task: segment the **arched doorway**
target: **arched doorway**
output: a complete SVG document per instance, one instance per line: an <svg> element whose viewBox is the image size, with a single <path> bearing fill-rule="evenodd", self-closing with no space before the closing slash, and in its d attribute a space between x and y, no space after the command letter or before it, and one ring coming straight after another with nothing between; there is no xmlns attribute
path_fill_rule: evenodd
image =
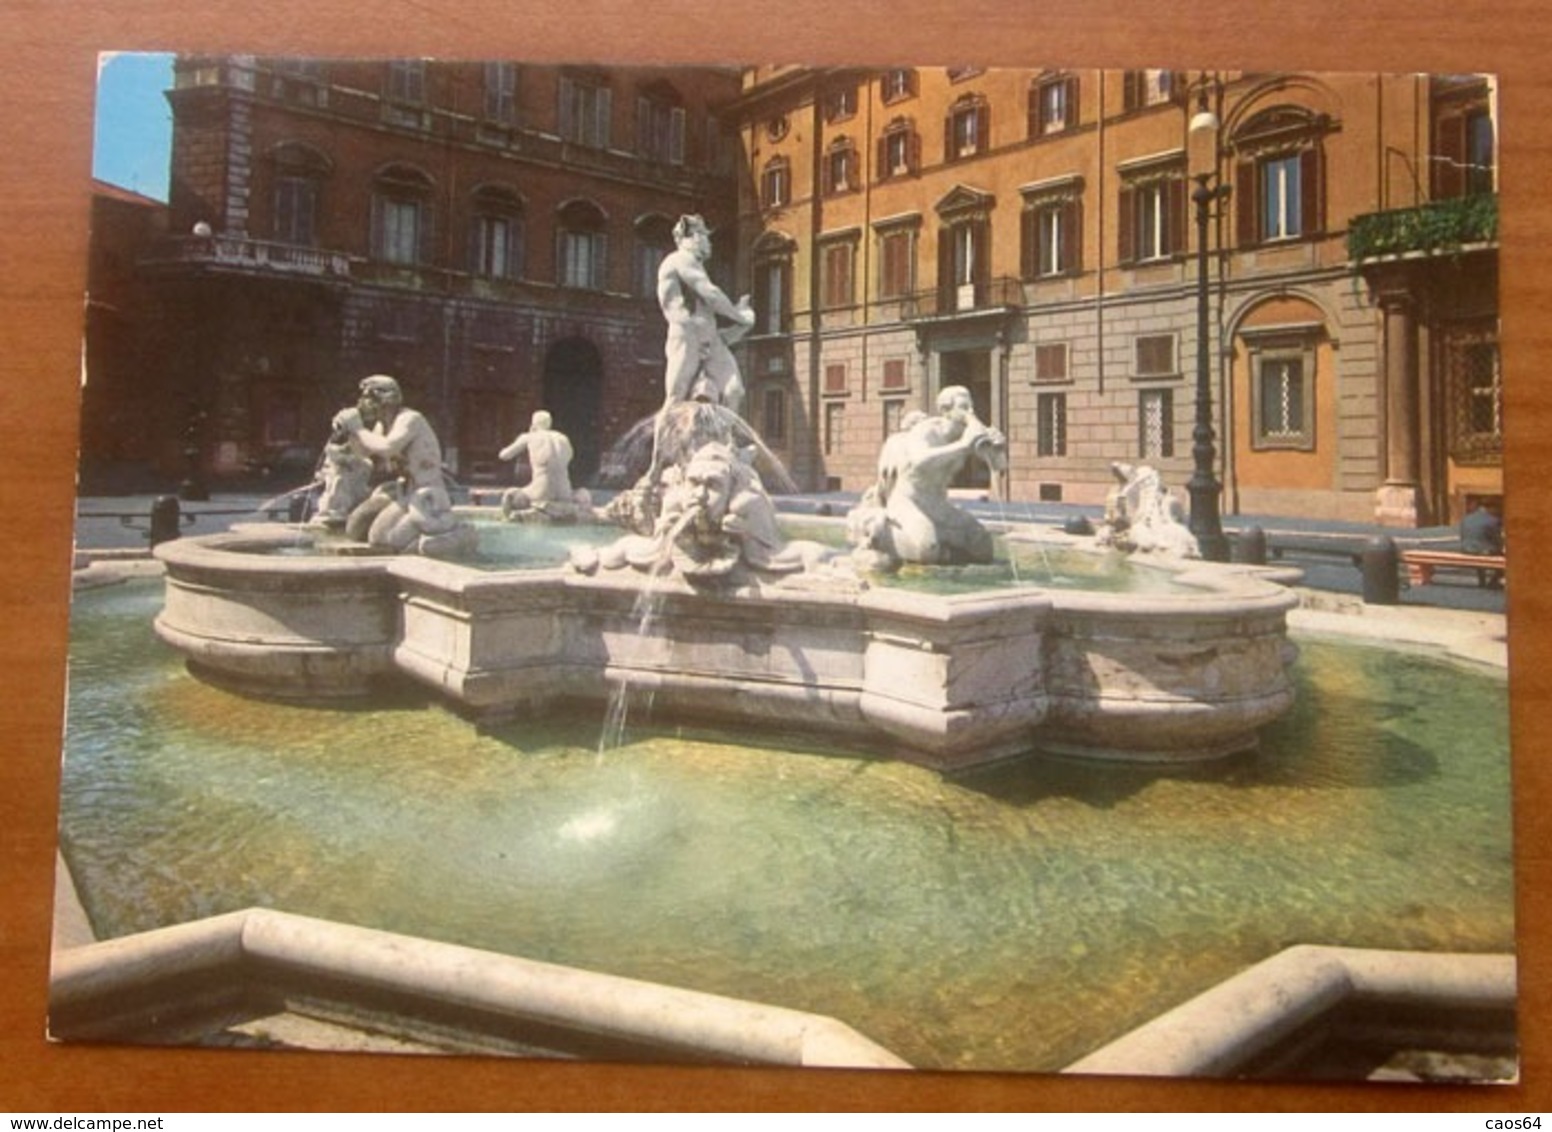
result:
<svg viewBox="0 0 1552 1132"><path fill-rule="evenodd" d="M542 404L553 416L554 425L571 439L575 454L571 468L572 481L578 485L588 483L597 471L600 454L600 413L604 366L596 347L584 338L574 337L558 341L549 348L545 360L542 387Z"/></svg>

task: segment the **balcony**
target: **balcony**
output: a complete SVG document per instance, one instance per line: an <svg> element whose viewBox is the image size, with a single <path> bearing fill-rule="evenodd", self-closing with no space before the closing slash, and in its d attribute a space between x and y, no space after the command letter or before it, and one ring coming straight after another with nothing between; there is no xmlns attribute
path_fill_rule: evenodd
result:
<svg viewBox="0 0 1552 1132"><path fill-rule="evenodd" d="M1024 301L1022 281L1013 277L999 277L994 279L918 292L906 297L901 305L901 318L908 322L931 322L957 320L993 314L1000 315L1022 308Z"/></svg>
<svg viewBox="0 0 1552 1132"><path fill-rule="evenodd" d="M351 275L351 260L347 254L298 245L258 240L240 236L211 235L170 238L159 243L142 261L145 265L158 267L175 266L201 267L237 272L309 277L325 280L347 281Z"/></svg>
<svg viewBox="0 0 1552 1132"><path fill-rule="evenodd" d="M1387 257L1424 256L1459 253L1468 246L1494 244L1497 238L1498 202L1496 194L1486 193L1433 202L1419 207L1366 214L1354 218L1349 226L1347 248L1350 261L1359 262Z"/></svg>

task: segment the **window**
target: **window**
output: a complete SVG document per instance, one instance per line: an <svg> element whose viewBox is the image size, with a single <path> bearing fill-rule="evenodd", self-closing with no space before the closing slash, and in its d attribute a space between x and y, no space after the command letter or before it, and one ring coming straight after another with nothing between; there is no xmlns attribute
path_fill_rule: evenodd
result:
<svg viewBox="0 0 1552 1132"><path fill-rule="evenodd" d="M881 299L901 298L915 291L915 260L917 233L915 226L900 226L881 230L878 235L879 259L879 277L878 294Z"/></svg>
<svg viewBox="0 0 1552 1132"><path fill-rule="evenodd" d="M1123 104L1125 110L1130 111L1170 103L1175 96L1179 83L1176 73L1168 70L1139 70L1126 72L1124 79Z"/></svg>
<svg viewBox="0 0 1552 1132"><path fill-rule="evenodd" d="M827 456L836 455L843 441L845 423L844 419L845 401L832 401L824 405L823 454Z"/></svg>
<svg viewBox="0 0 1552 1132"><path fill-rule="evenodd" d="M522 209L520 198L508 189L486 188L476 191L473 202L474 218L472 228L471 270L474 274L489 278L512 279L520 277L523 244Z"/></svg>
<svg viewBox="0 0 1552 1132"><path fill-rule="evenodd" d="M559 78L558 126L562 140L593 148L608 148L612 135L612 91L601 78L568 74Z"/></svg>
<svg viewBox="0 0 1552 1132"><path fill-rule="evenodd" d="M971 157L985 150L989 143L989 108L984 99L973 96L965 96L958 100L950 110L945 123L945 161L949 161Z"/></svg>
<svg viewBox="0 0 1552 1132"><path fill-rule="evenodd" d="M883 390L903 390L908 388L907 368L905 359L887 359L884 364L882 386Z"/></svg>
<svg viewBox="0 0 1552 1132"><path fill-rule="evenodd" d="M282 175L276 180L274 238L280 242L306 246L316 246L316 226L318 183L312 176Z"/></svg>
<svg viewBox="0 0 1552 1132"><path fill-rule="evenodd" d="M1139 457L1143 459L1159 459L1173 457L1174 448L1173 391L1165 389L1139 391Z"/></svg>
<svg viewBox="0 0 1552 1132"><path fill-rule="evenodd" d="M1481 109L1468 114L1466 118L1466 162L1465 179L1467 192L1473 194L1493 191L1495 186L1495 132L1491 117L1487 110Z"/></svg>
<svg viewBox="0 0 1552 1132"><path fill-rule="evenodd" d="M486 62L483 69L484 97L483 117L488 122L503 126L512 126L516 120L517 69L515 64L508 62Z"/></svg>
<svg viewBox="0 0 1552 1132"><path fill-rule="evenodd" d="M637 154L650 160L681 166L685 160L685 133L686 115L674 90L666 84L658 84L637 98Z"/></svg>
<svg viewBox="0 0 1552 1132"><path fill-rule="evenodd" d="M319 107L328 106L328 89L322 63L317 60L290 58L279 58L272 63L277 74L272 87L275 97L289 100L301 105Z"/></svg>
<svg viewBox="0 0 1552 1132"><path fill-rule="evenodd" d="M1318 233L1322 226L1323 170L1321 136L1328 127L1327 121L1299 107L1274 108L1256 115L1234 135L1233 146L1237 159L1235 192L1237 239L1241 246L1307 237Z"/></svg>
<svg viewBox="0 0 1552 1132"><path fill-rule="evenodd" d="M886 105L914 96L916 92L916 73L909 69L893 69L885 72L881 80L881 93L883 101Z"/></svg>
<svg viewBox="0 0 1552 1132"><path fill-rule="evenodd" d="M853 274L854 242L849 239L823 242L821 246L821 290L823 306L827 308L835 308L851 306L854 300Z"/></svg>
<svg viewBox="0 0 1552 1132"><path fill-rule="evenodd" d="M790 203L791 196L790 165L786 158L778 157L770 160L767 164L761 179L761 195L764 208L780 208Z"/></svg>
<svg viewBox="0 0 1552 1132"><path fill-rule="evenodd" d="M380 258L390 263L409 265L419 262L420 236L423 222L422 215L423 205L418 201L388 199L382 202L382 235L379 247Z"/></svg>
<svg viewBox="0 0 1552 1132"><path fill-rule="evenodd" d="M1054 76L1040 79L1031 87L1029 96L1028 131L1030 137L1043 137L1063 132L1075 126L1078 120L1078 81L1076 76Z"/></svg>
<svg viewBox="0 0 1552 1132"><path fill-rule="evenodd" d="M1061 393L1042 393L1037 396L1037 456L1046 457L1065 456L1067 427L1066 416L1066 395Z"/></svg>
<svg viewBox="0 0 1552 1132"><path fill-rule="evenodd" d="M879 142L878 165L878 175L881 180L915 173L920 165L919 138L910 119L896 118L887 126Z"/></svg>
<svg viewBox="0 0 1552 1132"><path fill-rule="evenodd" d="M973 310L986 298L990 280L991 228L989 215L992 199L987 195L973 201L957 193L951 195L947 208L940 204L946 223L939 233L939 308L942 313Z"/></svg>
<svg viewBox="0 0 1552 1132"><path fill-rule="evenodd" d="M761 436L768 444L781 445L785 443L787 438L787 398L785 390L778 387L768 387L764 390L761 402Z"/></svg>
<svg viewBox="0 0 1552 1132"><path fill-rule="evenodd" d="M416 105L424 104L425 98L425 62L421 60L398 60L388 63L388 84L387 97L393 102Z"/></svg>
<svg viewBox="0 0 1552 1132"><path fill-rule="evenodd" d="M1035 346L1034 355L1034 380L1053 382L1068 380L1068 347L1066 343L1049 343Z"/></svg>
<svg viewBox="0 0 1552 1132"><path fill-rule="evenodd" d="M674 250L671 219L661 214L651 214L638 220L635 225L635 245L633 253L633 294L642 298L655 298L657 291L657 274L664 258Z"/></svg>
<svg viewBox="0 0 1552 1132"><path fill-rule="evenodd" d="M1434 199L1452 198L1470 194L1492 192L1495 188L1495 130L1490 108L1488 84L1482 76L1436 76L1433 80L1432 112L1433 120L1430 188Z"/></svg>
<svg viewBox="0 0 1552 1132"><path fill-rule="evenodd" d="M825 155L825 190L828 195L832 195L854 191L858 188L858 163L856 145L848 138L840 138L831 144Z"/></svg>
<svg viewBox="0 0 1552 1132"><path fill-rule="evenodd" d="M902 398L893 398L882 401L883 427L883 432L886 437L900 431L904 422L906 401Z"/></svg>
<svg viewBox="0 0 1552 1132"><path fill-rule="evenodd" d="M273 153L274 190L273 195L272 238L279 242L303 246L317 246L319 242L317 226L320 215L320 198L324 179L330 171L328 159L309 146L297 143L279 145Z"/></svg>
<svg viewBox="0 0 1552 1132"><path fill-rule="evenodd" d="M392 166L379 175L374 187L373 204L373 251L378 260L397 265L415 265L428 261L431 238L430 179L415 169L405 166Z"/></svg>
<svg viewBox="0 0 1552 1132"><path fill-rule="evenodd" d="M1276 154L1240 164L1238 192L1251 194L1239 202L1239 239L1246 246L1308 236L1318 232L1319 164L1317 151L1305 151Z"/></svg>
<svg viewBox="0 0 1552 1132"><path fill-rule="evenodd" d="M825 365L823 391L827 394L845 393L847 389L847 369L844 363L833 363Z"/></svg>
<svg viewBox="0 0 1552 1132"><path fill-rule="evenodd" d="M1167 259L1184 250L1186 185L1183 168L1176 163L1139 172L1123 181L1120 207L1119 252L1122 263L1136 263Z"/></svg>
<svg viewBox="0 0 1552 1132"><path fill-rule="evenodd" d="M1498 464L1502 458L1502 377L1496 326L1490 323L1449 327L1444 334L1444 349L1449 395L1448 418L1449 448L1451 458L1462 464Z"/></svg>
<svg viewBox="0 0 1552 1132"><path fill-rule="evenodd" d="M823 111L826 121L833 123L851 118L857 113L857 89L853 84L835 89L826 94L823 105Z"/></svg>
<svg viewBox="0 0 1552 1132"><path fill-rule="evenodd" d="M774 233L769 233L757 240L753 248L752 301L756 315L755 334L780 334L789 331L790 293L792 250L791 242Z"/></svg>
<svg viewBox="0 0 1552 1132"><path fill-rule="evenodd" d="M513 220L504 216L478 216L476 226L476 255L474 270L476 274L493 278L514 278L517 274L517 227Z"/></svg>
<svg viewBox="0 0 1552 1132"><path fill-rule="evenodd" d="M1079 269L1079 243L1081 235L1080 202L1075 198L1045 200L1028 206L1024 214L1024 277L1029 278L1046 278L1071 274Z"/></svg>
<svg viewBox="0 0 1552 1132"><path fill-rule="evenodd" d="M1138 336L1134 341L1135 376L1140 377L1174 376L1178 374L1176 355L1176 337L1172 334Z"/></svg>
<svg viewBox="0 0 1552 1132"><path fill-rule="evenodd" d="M571 201L559 210L559 229L557 233L557 281L561 286L592 290L604 290L607 284L607 243L606 218L600 209L589 201Z"/></svg>
<svg viewBox="0 0 1552 1132"><path fill-rule="evenodd" d="M1257 408L1258 412L1257 442L1261 446L1280 446L1292 442L1302 442L1308 433L1306 377L1302 357L1264 356L1259 359Z"/></svg>
<svg viewBox="0 0 1552 1132"><path fill-rule="evenodd" d="M1300 162L1296 154L1268 159L1261 164L1260 176L1262 193L1261 212L1261 239L1267 241L1297 237L1302 231L1301 221Z"/></svg>

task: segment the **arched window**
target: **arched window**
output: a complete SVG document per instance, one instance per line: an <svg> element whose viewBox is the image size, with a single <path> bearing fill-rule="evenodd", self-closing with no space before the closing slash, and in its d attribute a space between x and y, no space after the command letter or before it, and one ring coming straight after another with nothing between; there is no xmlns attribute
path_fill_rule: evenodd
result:
<svg viewBox="0 0 1552 1132"><path fill-rule="evenodd" d="M771 159L766 163L761 180L761 198L763 206L767 208L778 208L789 204L791 200L791 174L790 163L787 158L779 156Z"/></svg>
<svg viewBox="0 0 1552 1132"><path fill-rule="evenodd" d="M879 140L877 168L879 180L910 175L920 169L920 146L919 137L912 119L902 116L890 120Z"/></svg>
<svg viewBox="0 0 1552 1132"><path fill-rule="evenodd" d="M633 279L633 291L638 297L649 298L656 296L657 274L664 257L675 249L672 231L673 221L664 214L652 213L638 218L634 224Z"/></svg>
<svg viewBox="0 0 1552 1132"><path fill-rule="evenodd" d="M411 266L429 262L432 245L432 205L433 181L423 172L409 165L392 165L383 169L374 180L372 203L372 250L375 258L391 264Z"/></svg>
<svg viewBox="0 0 1552 1132"><path fill-rule="evenodd" d="M331 168L328 159L316 149L300 143L286 143L276 147L272 155L273 183L271 237L278 242L311 247L318 244L318 221L323 183Z"/></svg>
<svg viewBox="0 0 1552 1132"><path fill-rule="evenodd" d="M1285 106L1269 109L1256 115L1233 133L1232 146L1236 161L1235 201L1237 241L1241 247L1310 238L1321 233L1324 225L1324 178L1323 137L1330 127L1329 120L1302 107Z"/></svg>
<svg viewBox="0 0 1552 1132"><path fill-rule="evenodd" d="M990 109L985 97L966 93L952 104L945 118L944 129L944 161L953 161L969 158L983 152L989 147Z"/></svg>
<svg viewBox="0 0 1552 1132"><path fill-rule="evenodd" d="M827 196L856 191L859 186L859 162L856 144L849 137L840 137L831 143L825 152L825 177L824 186Z"/></svg>
<svg viewBox="0 0 1552 1132"><path fill-rule="evenodd" d="M557 282L562 286L593 290L605 290L607 283L607 217L598 205L589 200L577 199L562 205L557 213Z"/></svg>
<svg viewBox="0 0 1552 1132"><path fill-rule="evenodd" d="M515 279L522 277L524 243L523 208L520 196L512 189L502 186L482 186L473 193L471 228L470 270L476 275L499 279Z"/></svg>

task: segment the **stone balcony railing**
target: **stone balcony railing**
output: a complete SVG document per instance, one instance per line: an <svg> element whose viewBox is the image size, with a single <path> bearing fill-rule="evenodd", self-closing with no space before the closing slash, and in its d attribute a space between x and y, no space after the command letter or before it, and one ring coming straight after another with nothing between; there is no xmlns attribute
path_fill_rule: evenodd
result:
<svg viewBox="0 0 1552 1132"><path fill-rule="evenodd" d="M1496 243L1499 201L1495 193L1484 193L1433 202L1417 207L1365 214L1355 217L1349 226L1347 246L1350 261L1359 262L1392 256L1454 254L1469 246Z"/></svg>
<svg viewBox="0 0 1552 1132"><path fill-rule="evenodd" d="M351 275L351 258L345 253L233 235L172 237L159 243L144 259L148 265L206 266L241 271L307 276L328 279L348 280Z"/></svg>

